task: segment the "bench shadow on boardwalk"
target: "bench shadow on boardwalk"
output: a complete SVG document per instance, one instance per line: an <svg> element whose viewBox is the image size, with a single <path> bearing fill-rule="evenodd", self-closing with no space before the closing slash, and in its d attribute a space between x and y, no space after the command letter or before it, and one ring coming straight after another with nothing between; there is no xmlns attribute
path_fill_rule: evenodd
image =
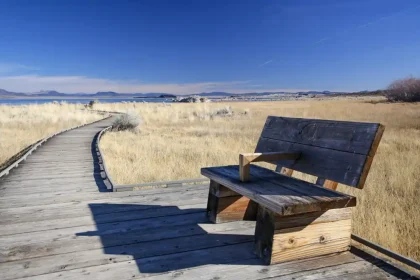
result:
<svg viewBox="0 0 420 280"><path fill-rule="evenodd" d="M255 265L262 266L263 262L254 255L253 228L252 223L245 232L244 227L235 229L237 222L223 224L224 227L228 226L229 231L221 230L205 231L206 225L213 225L206 221L205 208L195 208L181 209L176 206L144 205L140 204L122 204L98 203L89 205L97 230L77 233L76 236L99 236L103 246L103 253L110 255L110 262L118 255L127 256L126 260L134 260L140 273L152 274L168 272L207 265L227 264L232 263L236 265ZM401 272L388 264L356 248L352 247L350 252L386 272L397 277L402 276ZM113 217L111 223L109 213L112 213Z"/></svg>
<svg viewBox="0 0 420 280"><path fill-rule="evenodd" d="M209 264L220 264L229 262L235 259L227 250L223 250L222 247L237 244L244 244L241 247L249 251L249 258L242 261L238 264L263 264L259 261L256 262L252 252L253 234L235 234L230 230L230 234L218 233L208 233L201 225L209 224L206 220L204 209L200 208L180 209L176 206L138 205L134 204L90 204L89 206L96 224L97 231L76 233L77 236L99 236L103 246L103 253L113 255L130 255L136 262L140 273L159 273L188 268ZM112 212L118 221L114 223L101 223L101 217L106 208L108 213ZM127 209L132 213L139 212L139 217L135 220L124 221L124 216L128 214ZM211 253L199 249L210 249L218 246L220 250L215 250ZM218 262L210 262L210 260L221 260ZM145 216L141 216L140 212L144 212Z"/></svg>

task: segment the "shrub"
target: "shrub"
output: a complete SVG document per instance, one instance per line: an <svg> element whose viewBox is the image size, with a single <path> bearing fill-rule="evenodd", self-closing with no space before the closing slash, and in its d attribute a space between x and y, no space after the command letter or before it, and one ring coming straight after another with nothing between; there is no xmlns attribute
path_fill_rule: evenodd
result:
<svg viewBox="0 0 420 280"><path fill-rule="evenodd" d="M385 93L386 98L390 101L414 102L420 101L420 78L409 77L404 79L397 80L391 83L388 87Z"/></svg>
<svg viewBox="0 0 420 280"><path fill-rule="evenodd" d="M230 117L234 115L234 113L231 107L230 106L226 106L226 107L214 109L215 110L210 111L204 110L206 111L195 111L191 113L193 114L188 117L191 121L197 118L201 120L212 120L216 117Z"/></svg>
<svg viewBox="0 0 420 280"><path fill-rule="evenodd" d="M97 102L95 100L91 100L90 102L89 100L88 106L91 110Z"/></svg>
<svg viewBox="0 0 420 280"><path fill-rule="evenodd" d="M230 106L226 106L226 107L216 110L214 113L215 116L231 116L233 115L233 111L231 107Z"/></svg>
<svg viewBox="0 0 420 280"><path fill-rule="evenodd" d="M134 113L129 112L131 113L127 113L119 115L115 120L113 124L113 130L118 131L130 130L134 132L137 132L142 121L140 117Z"/></svg>

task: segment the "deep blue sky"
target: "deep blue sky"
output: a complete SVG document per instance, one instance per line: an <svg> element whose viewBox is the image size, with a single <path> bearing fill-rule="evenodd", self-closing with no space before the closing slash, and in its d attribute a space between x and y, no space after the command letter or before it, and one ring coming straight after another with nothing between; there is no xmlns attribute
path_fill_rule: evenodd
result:
<svg viewBox="0 0 420 280"><path fill-rule="evenodd" d="M341 90L346 91L383 88L394 79L411 75L420 76L420 0L394 1L326 1L322 0L292 1L227 1L182 0L124 1L27 1L15 0L11 1L0 1L0 87L9 90L30 92L45 89L54 89L65 92L93 92L101 90L113 90L123 92L147 92L151 91L184 93L219 90L236 92L274 90Z"/></svg>

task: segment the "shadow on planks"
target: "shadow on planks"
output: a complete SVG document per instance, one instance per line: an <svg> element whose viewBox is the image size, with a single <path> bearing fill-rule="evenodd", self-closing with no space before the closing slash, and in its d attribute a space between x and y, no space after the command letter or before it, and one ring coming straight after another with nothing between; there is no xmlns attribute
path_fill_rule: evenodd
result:
<svg viewBox="0 0 420 280"><path fill-rule="evenodd" d="M168 272L212 264L257 265L264 264L254 254L254 222L245 221L216 224L209 223L205 214L205 209L201 208L169 206L133 204L96 203L89 206L96 224L97 231L81 232L75 235L87 238L100 238L102 245L103 254L109 255L107 261L112 262L131 261L135 263L140 273L151 274ZM364 259L373 265L393 275L401 274L401 272L368 254L352 247L352 253ZM160 201L160 197L154 200Z"/></svg>

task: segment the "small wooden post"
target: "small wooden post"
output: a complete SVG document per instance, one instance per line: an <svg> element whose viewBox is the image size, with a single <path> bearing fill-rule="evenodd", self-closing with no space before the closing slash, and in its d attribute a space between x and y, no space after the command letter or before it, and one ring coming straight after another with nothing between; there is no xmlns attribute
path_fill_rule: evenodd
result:
<svg viewBox="0 0 420 280"><path fill-rule="evenodd" d="M258 211L255 235L255 251L258 256L263 259L266 264L273 264L293 260L323 255L345 251L350 248L351 228L351 208L334 209L323 212L316 212L287 216L280 216L264 207L260 206Z"/></svg>
<svg viewBox="0 0 420 280"><path fill-rule="evenodd" d="M240 179L242 182L246 182L249 181L250 173L250 163L251 163L244 154L240 154L239 157L239 169Z"/></svg>
<svg viewBox="0 0 420 280"><path fill-rule="evenodd" d="M211 179L210 184L207 208L207 216L209 220L215 223L220 223L233 221L244 220L255 221L256 219L258 204L248 198L241 195L235 192L212 180Z"/></svg>

